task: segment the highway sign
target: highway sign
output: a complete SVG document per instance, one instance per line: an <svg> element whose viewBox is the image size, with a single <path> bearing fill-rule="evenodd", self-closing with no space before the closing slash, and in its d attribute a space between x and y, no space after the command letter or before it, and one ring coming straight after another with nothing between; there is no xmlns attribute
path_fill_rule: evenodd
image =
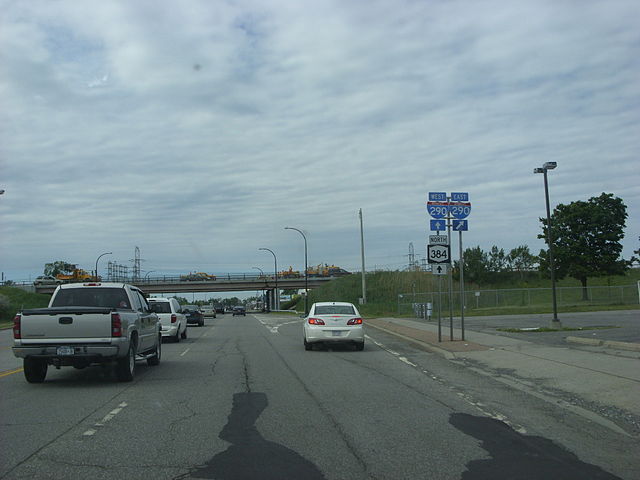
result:
<svg viewBox="0 0 640 480"><path fill-rule="evenodd" d="M440 201L445 202L447 201L447 197L446 192L429 192L428 200L431 202L438 202Z"/></svg>
<svg viewBox="0 0 640 480"><path fill-rule="evenodd" d="M452 222L452 227L454 231L468 231L468 222L467 220L463 220L453 219Z"/></svg>
<svg viewBox="0 0 640 480"><path fill-rule="evenodd" d="M438 244L443 245L447 245L448 243L448 235L444 234L446 235L429 235L429 244L433 245Z"/></svg>
<svg viewBox="0 0 640 480"><path fill-rule="evenodd" d="M442 231L446 230L446 220L442 219L437 219L435 220L431 219L430 222L430 230L433 231Z"/></svg>
<svg viewBox="0 0 640 480"><path fill-rule="evenodd" d="M428 259L428 263L433 264L433 263L440 264L444 263L445 264L450 263L450 249L448 245L436 244L438 245L428 245L427 250Z"/></svg>
<svg viewBox="0 0 640 480"><path fill-rule="evenodd" d="M469 202L469 197L468 193L464 192L452 192L451 195L451 201L454 202Z"/></svg>
<svg viewBox="0 0 640 480"><path fill-rule="evenodd" d="M432 267L432 274L437 275L446 275L447 273L448 267L447 269L447 264L438 264L433 266Z"/></svg>
<svg viewBox="0 0 640 480"><path fill-rule="evenodd" d="M427 204L427 211L432 217L436 219L440 219L446 217L449 210L449 203L446 201L441 202L441 201L435 202L437 201L428 201Z"/></svg>
<svg viewBox="0 0 640 480"><path fill-rule="evenodd" d="M462 219L466 218L470 214L471 208L471 203L467 202L449 202L449 212L451 216L457 219Z"/></svg>

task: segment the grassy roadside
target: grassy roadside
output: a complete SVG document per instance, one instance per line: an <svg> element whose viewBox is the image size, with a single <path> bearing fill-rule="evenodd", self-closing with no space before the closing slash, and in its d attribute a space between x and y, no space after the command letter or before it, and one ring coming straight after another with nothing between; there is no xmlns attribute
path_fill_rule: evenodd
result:
<svg viewBox="0 0 640 480"><path fill-rule="evenodd" d="M0 289L0 328L7 328L11 326L13 318L18 311L27 308L39 308L47 306L51 295L43 294L39 294L25 291L19 288L7 286L2 286Z"/></svg>

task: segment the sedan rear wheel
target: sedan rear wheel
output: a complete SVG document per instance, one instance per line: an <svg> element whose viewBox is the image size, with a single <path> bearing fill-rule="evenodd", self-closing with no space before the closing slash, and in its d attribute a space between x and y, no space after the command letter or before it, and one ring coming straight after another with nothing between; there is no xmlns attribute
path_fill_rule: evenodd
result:
<svg viewBox="0 0 640 480"><path fill-rule="evenodd" d="M356 342L355 346L355 350L358 351L362 351L364 348L364 341L360 342Z"/></svg>
<svg viewBox="0 0 640 480"><path fill-rule="evenodd" d="M306 337L304 340L304 346L306 351L308 351L312 350L312 346L313 347L311 343L307 342Z"/></svg>

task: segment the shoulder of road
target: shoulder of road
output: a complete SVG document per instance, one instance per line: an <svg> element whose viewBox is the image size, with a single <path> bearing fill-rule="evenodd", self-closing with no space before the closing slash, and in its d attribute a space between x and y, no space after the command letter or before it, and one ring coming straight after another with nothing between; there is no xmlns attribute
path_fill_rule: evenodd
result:
<svg viewBox="0 0 640 480"><path fill-rule="evenodd" d="M563 405L620 433L640 435L640 376L639 359L640 343L613 341L567 336L564 343L533 342L507 335L493 334L466 329L465 340L461 340L461 329L453 328L453 340L450 339L449 321L442 322L441 341L438 341L438 326L432 321L395 318L374 318L365 320L365 325L404 339L421 349L432 352L514 387ZM633 417L633 421L615 422L616 417Z"/></svg>

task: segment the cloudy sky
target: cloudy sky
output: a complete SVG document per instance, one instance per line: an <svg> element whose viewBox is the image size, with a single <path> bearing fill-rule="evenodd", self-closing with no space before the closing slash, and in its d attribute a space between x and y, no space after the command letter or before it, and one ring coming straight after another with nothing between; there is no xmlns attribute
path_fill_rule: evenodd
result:
<svg viewBox="0 0 640 480"><path fill-rule="evenodd" d="M363 208L368 268L403 268L410 244L423 257L429 221L425 206L428 191L469 192L472 208L464 246L511 248L525 244L536 254L543 246L538 218L545 214L543 178L532 170L549 160L559 165L549 176L552 205L585 199L607 192L623 198L628 210L624 255L627 259L638 246L640 197L640 4L637 0L579 1L295 0L67 1L0 1L0 190L0 268L7 279L26 280L40 274L46 261L65 260L91 270L101 252L114 252L101 260L101 271L109 259L131 267L136 245L141 249L142 270L168 274L202 271L218 274L273 269L273 257L259 247L275 250L279 266L304 269L303 237L284 226L301 228L308 238L309 264L334 263L348 269L360 268L359 209Z"/></svg>

